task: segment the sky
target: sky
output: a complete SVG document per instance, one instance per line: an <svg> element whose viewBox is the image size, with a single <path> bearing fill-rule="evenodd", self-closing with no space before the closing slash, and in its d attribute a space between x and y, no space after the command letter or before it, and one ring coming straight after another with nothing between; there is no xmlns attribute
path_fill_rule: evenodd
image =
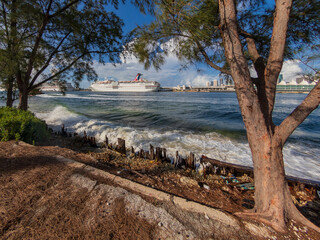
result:
<svg viewBox="0 0 320 240"><path fill-rule="evenodd" d="M143 64L140 64L136 58L132 56L126 59L122 58L121 59L122 64L117 64L115 67L112 63L100 64L96 61L94 61L94 67L101 81L106 78L112 78L121 81L133 80L138 72L143 74L142 78L152 81L156 81L160 83L162 87L173 87L179 85L205 86L207 81L219 80L219 72L205 65L191 66L189 68L181 70L181 66L179 60L174 56L172 55L167 57L164 65L157 71L152 67L145 71ZM125 34L128 33L137 26L150 23L154 17L140 13L139 9L127 2L126 4L120 4L119 9L115 11L119 17L123 19L125 25L123 29ZM283 74L283 78L287 83L293 80L303 72L303 65L296 61L291 60L284 63L281 74ZM81 88L88 88L91 83L87 81L83 81L80 85Z"/></svg>

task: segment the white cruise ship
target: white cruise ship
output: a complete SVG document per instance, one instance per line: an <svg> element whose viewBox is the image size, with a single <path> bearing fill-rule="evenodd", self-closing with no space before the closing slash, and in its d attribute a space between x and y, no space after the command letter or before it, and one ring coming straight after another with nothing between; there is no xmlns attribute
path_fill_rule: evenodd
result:
<svg viewBox="0 0 320 240"><path fill-rule="evenodd" d="M57 83L46 83L41 86L40 85L40 90L43 92L61 92L61 88L59 84ZM74 89L71 83L68 82L64 84L65 86L65 91L70 92L70 91L74 91Z"/></svg>
<svg viewBox="0 0 320 240"><path fill-rule="evenodd" d="M91 91L108 92L152 92L157 91L160 89L160 85L158 82L154 81L150 81L144 80L140 78L142 74L138 73L136 77L133 81L116 81L112 80L98 81L94 82L90 87Z"/></svg>

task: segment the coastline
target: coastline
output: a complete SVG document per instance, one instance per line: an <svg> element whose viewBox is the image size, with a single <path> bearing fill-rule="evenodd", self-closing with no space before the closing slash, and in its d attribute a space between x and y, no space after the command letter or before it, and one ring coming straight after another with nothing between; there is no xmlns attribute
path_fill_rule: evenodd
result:
<svg viewBox="0 0 320 240"><path fill-rule="evenodd" d="M197 189L208 190L219 188L223 192L233 195L240 194L239 196L244 202L239 202L230 209L230 205L227 204L227 210L221 202L227 202L230 200L220 200L218 205L212 203L211 198L217 198L213 195L208 195L204 200L202 195L190 195L187 199L196 201L212 207L221 208L226 211L239 211L238 207L243 208L253 208L254 196L254 181L252 168L245 166L223 162L215 159L210 159L203 155L198 160L191 152L189 156L181 156L177 150L175 159L166 156L166 150L150 144L150 149L141 149L137 153L132 146L126 146L124 139L118 138L118 143L110 143L107 137L104 143L97 144L94 137L87 136L85 132L83 137L72 133L67 134L62 127L61 132L54 133L54 140L53 145L63 147L88 154L103 165L119 168L121 169L120 173L125 172L130 172L124 174L134 181L137 181L136 177L142 177L142 175L149 175L150 179L145 184L144 180L139 183L150 185L154 187L154 174L162 174L165 172L173 172L177 175L173 181L180 183L187 184L179 178L184 176L188 178L187 185L194 187ZM314 213L320 214L320 182L307 179L298 178L290 176L286 176L290 189L294 203L307 217L311 217L312 221L320 226L320 218L314 218ZM160 186L161 190L183 197L188 196L190 191L176 190ZM164 174L161 181L168 176ZM315 200L315 204L311 203Z"/></svg>
<svg viewBox="0 0 320 240"><path fill-rule="evenodd" d="M97 142L104 142L107 135L111 141L116 142L118 137L125 139L128 145L138 149L149 150L149 144L167 149L167 154L174 158L177 150L185 158L191 151L198 157L205 155L210 158L217 159L240 165L252 166L250 150L246 138L246 134L234 93L193 93L183 94L166 92L143 94L117 94L74 92L65 96L58 94L47 94L31 98L31 110L36 113L36 116L44 120L56 131L60 131L62 123L70 132L76 132L81 135L86 131L88 135L95 136ZM286 171L288 175L309 179L320 180L319 176L318 161L320 139L318 134L319 130L315 124L320 113L317 109L306 121L290 138L286 144L283 151ZM292 106L298 104L303 95L293 94L279 94L278 103L275 109L274 124L279 124L287 112L292 112Z"/></svg>
<svg viewBox="0 0 320 240"><path fill-rule="evenodd" d="M179 196L188 201L192 201L227 212L233 216L233 213L253 207L253 189L242 190L236 187L236 183L232 182L232 177L223 178L219 175L207 174L202 175L191 169L175 168L169 163L162 161L152 160L135 157L129 155L125 156L112 149L92 147L88 142L84 142L79 136L71 137L53 134L49 141L42 145L52 145L52 147L48 146L33 146L22 143L17 145L14 141L6 143L0 143L2 148L1 156L2 162L5 159L10 162L15 159L15 164L31 157L34 159L43 158L48 160L54 156L63 156L64 158L73 159L78 162L113 174L122 178L130 180L175 196ZM261 224L254 227L268 232L269 236L276 236L280 239L285 236L294 237L297 233L294 229L300 229L300 227L293 224L290 231L287 235L277 235L267 227L267 231ZM245 235L249 233L247 237L251 238L255 235L251 228L245 227L241 227L237 233L243 240ZM229 236L234 234L233 231L214 228L216 236ZM315 239L318 235L310 230L308 232L310 239ZM37 184L40 178L36 178L30 184ZM136 221L143 225L151 223L142 223L141 220L135 220L131 219L131 221ZM250 226L258 224L245 222L245 226ZM297 231L304 237L306 233ZM149 225L150 229L154 229L154 225ZM248 176L246 181L252 181ZM149 195L149 201L154 202ZM13 174L17 171L8 171ZM129 154L131 149L126 149ZM12 161L11 167L15 168ZM309 210L305 210L306 213L311 209L309 205ZM61 207L56 211L61 212ZM35 163L36 159L30 162ZM183 214L190 214L188 211ZM210 217L205 221L210 221ZM74 162L73 166L78 165ZM42 217L46 219L47 215ZM240 180L241 176L236 179ZM299 199L300 203L304 203ZM16 149L13 153L13 148Z"/></svg>

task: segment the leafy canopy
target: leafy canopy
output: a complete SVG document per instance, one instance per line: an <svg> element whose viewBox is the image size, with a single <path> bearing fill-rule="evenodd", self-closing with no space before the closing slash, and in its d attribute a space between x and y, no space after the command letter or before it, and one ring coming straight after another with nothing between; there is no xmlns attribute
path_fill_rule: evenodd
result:
<svg viewBox="0 0 320 240"><path fill-rule="evenodd" d="M97 58L100 62L111 61L117 61L117 57L121 47L122 30L123 22L116 14L107 10L108 6L112 5L117 8L119 2L115 0L52 0L48 1L36 0L13 0L11 1L1 1L0 22L0 69L3 74L2 79L14 74L15 78L21 77L22 81L30 90L47 81L71 78L77 83L85 76L90 80L94 79L97 77L92 66L93 60Z"/></svg>
<svg viewBox="0 0 320 240"><path fill-rule="evenodd" d="M131 42L127 45L129 52L133 52L145 66L147 68L154 66L157 70L164 63L166 55L170 52L175 54L185 64L206 63L213 68L223 73L230 74L229 67L225 60L223 46L219 28L219 10L218 1L206 0L202 1L198 0L163 0L159 1L155 1L156 9L155 14L156 20L150 24L136 28L132 33ZM237 1L237 18L242 44L249 63L251 59L248 52L246 38L254 39L258 52L266 60L269 54L270 40L272 34L274 6L270 1L246 0ZM320 5L317 0L295 0L291 14L289 25L285 55L285 59L292 59L303 52L305 54L312 47L319 46L320 24Z"/></svg>

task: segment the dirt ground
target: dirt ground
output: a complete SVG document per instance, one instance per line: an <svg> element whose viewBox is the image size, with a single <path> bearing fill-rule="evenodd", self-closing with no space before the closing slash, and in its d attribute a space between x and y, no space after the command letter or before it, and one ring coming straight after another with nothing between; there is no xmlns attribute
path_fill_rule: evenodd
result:
<svg viewBox="0 0 320 240"><path fill-rule="evenodd" d="M294 222L287 223L290 231L286 234L279 234L264 226L260 230L259 224L250 222L240 222L240 229L231 229L210 219L205 215L184 211L169 203L160 202L145 196L140 196L125 189L120 188L111 181L93 176L58 161L56 156L60 156L87 164L156 189L219 209L231 215L236 212L253 208L253 190L242 190L236 187L235 183L214 175L201 176L192 170L178 169L173 168L169 163L162 163L143 159L131 159L109 150L82 148L63 138L53 137L50 142L51 146L36 147L13 142L0 143L0 239L129 239L250 239L320 239L320 235ZM316 225L320 219L319 212L312 211L319 202L318 198L314 200L303 210ZM248 177L243 182L253 181ZM265 235L262 229L268 229ZM254 226L250 230L247 226ZM252 233L258 230L257 234Z"/></svg>

